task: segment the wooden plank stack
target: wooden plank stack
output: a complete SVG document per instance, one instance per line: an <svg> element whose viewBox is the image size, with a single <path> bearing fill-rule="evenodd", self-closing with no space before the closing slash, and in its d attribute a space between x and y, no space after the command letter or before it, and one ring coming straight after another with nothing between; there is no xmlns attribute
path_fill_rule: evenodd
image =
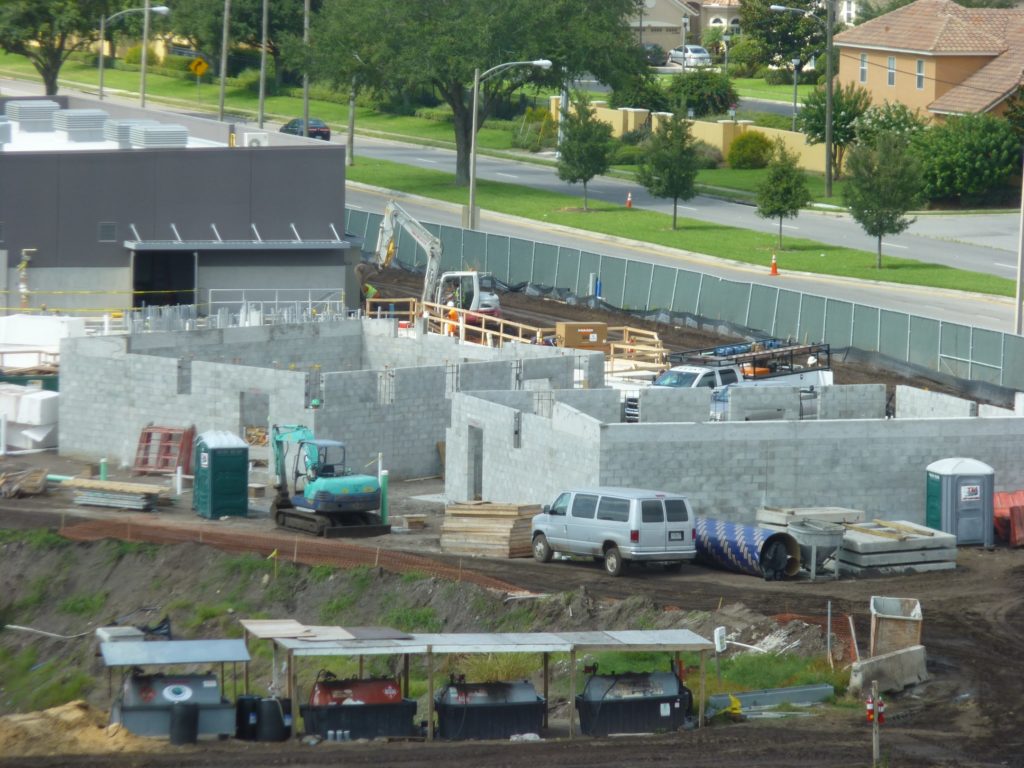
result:
<svg viewBox="0 0 1024 768"><path fill-rule="evenodd" d="M168 494L169 488L149 484L98 480L83 478L71 478L63 481L62 485L75 491L74 503L87 506L98 506L145 511L154 511L163 496Z"/></svg>
<svg viewBox="0 0 1024 768"><path fill-rule="evenodd" d="M540 512L539 505L520 505L473 501L457 503L447 508L440 540L442 551L454 554L507 558L531 557L531 518Z"/></svg>

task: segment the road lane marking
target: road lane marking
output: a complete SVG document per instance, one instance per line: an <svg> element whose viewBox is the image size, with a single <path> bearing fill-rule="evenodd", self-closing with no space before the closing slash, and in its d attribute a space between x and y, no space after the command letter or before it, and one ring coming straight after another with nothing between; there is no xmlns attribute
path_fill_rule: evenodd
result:
<svg viewBox="0 0 1024 768"><path fill-rule="evenodd" d="M496 172L495 175L513 179L521 178L517 175L513 174L501 172Z"/></svg>
<svg viewBox="0 0 1024 768"><path fill-rule="evenodd" d="M895 248L902 249L908 249L910 246L895 244L883 241L882 246L885 247Z"/></svg>
<svg viewBox="0 0 1024 768"><path fill-rule="evenodd" d="M433 164L437 164L438 162L439 161L433 159L420 157L421 158L417 158L418 161Z"/></svg>
<svg viewBox="0 0 1024 768"><path fill-rule="evenodd" d="M1010 269L1016 269L1018 265L1014 264L1008 264L996 262L992 265L999 267Z"/></svg>

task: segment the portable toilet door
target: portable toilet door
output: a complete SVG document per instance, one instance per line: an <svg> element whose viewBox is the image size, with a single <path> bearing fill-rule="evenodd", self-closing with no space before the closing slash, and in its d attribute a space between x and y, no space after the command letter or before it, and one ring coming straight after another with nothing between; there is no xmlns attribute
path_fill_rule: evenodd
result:
<svg viewBox="0 0 1024 768"><path fill-rule="evenodd" d="M994 537L993 518L994 470L989 466L977 460L966 458L950 458L934 462L927 467L926 494L926 525L931 528L954 534L958 545L975 544L992 547Z"/></svg>
<svg viewBox="0 0 1024 768"><path fill-rule="evenodd" d="M248 511L248 445L242 438L228 431L208 431L199 435L196 440L193 461L194 473L193 496L193 508L200 517L214 519L226 516L246 516Z"/></svg>

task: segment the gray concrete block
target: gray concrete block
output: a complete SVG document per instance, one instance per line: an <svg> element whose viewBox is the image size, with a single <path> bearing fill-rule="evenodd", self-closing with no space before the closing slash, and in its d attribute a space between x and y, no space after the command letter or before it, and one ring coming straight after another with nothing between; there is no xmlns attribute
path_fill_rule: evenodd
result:
<svg viewBox="0 0 1024 768"><path fill-rule="evenodd" d="M918 684L928 679L926 667L926 648L922 645L916 645L898 651L860 660L852 664L849 691L856 696L871 691L873 681L877 681L879 690L884 693L899 692L909 686Z"/></svg>

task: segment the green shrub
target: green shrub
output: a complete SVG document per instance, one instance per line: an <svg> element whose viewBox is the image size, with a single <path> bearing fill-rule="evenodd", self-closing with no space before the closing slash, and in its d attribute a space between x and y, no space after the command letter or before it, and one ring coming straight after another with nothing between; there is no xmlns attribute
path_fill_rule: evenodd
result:
<svg viewBox="0 0 1024 768"><path fill-rule="evenodd" d="M699 169L711 169L716 168L723 163L723 155L719 148L701 140L694 141L694 148L697 164Z"/></svg>
<svg viewBox="0 0 1024 768"><path fill-rule="evenodd" d="M615 142L611 160L611 165L639 165L646 153L646 147L641 145L632 145Z"/></svg>
<svg viewBox="0 0 1024 768"><path fill-rule="evenodd" d="M651 131L649 123L635 130L624 132L619 139L624 145L638 145L647 141L651 135Z"/></svg>
<svg viewBox="0 0 1024 768"><path fill-rule="evenodd" d="M793 74L791 69L785 68L766 68L763 77L766 84L771 85L791 85L793 81Z"/></svg>
<svg viewBox="0 0 1024 768"><path fill-rule="evenodd" d="M60 612L69 614L83 616L92 616L102 609L106 602L108 595L104 592L97 592L92 594L82 594L69 597L60 602L57 607Z"/></svg>
<svg viewBox="0 0 1024 768"><path fill-rule="evenodd" d="M173 55L167 55L164 59L161 66L166 70L187 72L191 75L189 67L195 59L192 57Z"/></svg>
<svg viewBox="0 0 1024 768"><path fill-rule="evenodd" d="M764 134L757 131L747 131L736 138L731 144L728 155L729 166L734 169L752 169L765 168L771 160L773 149L772 141Z"/></svg>
<svg viewBox="0 0 1024 768"><path fill-rule="evenodd" d="M419 118L444 123L454 123L454 117L451 108L447 105L432 107L421 107L415 110L415 116ZM489 128L492 121L488 121Z"/></svg>
<svg viewBox="0 0 1024 768"><path fill-rule="evenodd" d="M129 48L125 53L123 59L125 63L138 66L141 65L141 53L142 49L141 45L136 45ZM150 44L147 48L147 64L158 64L160 61L155 48Z"/></svg>
<svg viewBox="0 0 1024 768"><path fill-rule="evenodd" d="M669 98L659 80L648 75L641 77L635 78L623 86L612 91L608 98L610 108L621 108L621 107L646 109L650 111L668 111L670 103Z"/></svg>
<svg viewBox="0 0 1024 768"><path fill-rule="evenodd" d="M550 111L544 107L528 107L520 119L513 121L515 127L512 139L512 146L534 152L553 147L557 145L557 123L552 117Z"/></svg>
<svg viewBox="0 0 1024 768"><path fill-rule="evenodd" d="M709 67L692 69L673 76L667 88L671 111L685 115L690 108L696 117L702 117L706 115L724 113L739 100L728 75L714 71Z"/></svg>

